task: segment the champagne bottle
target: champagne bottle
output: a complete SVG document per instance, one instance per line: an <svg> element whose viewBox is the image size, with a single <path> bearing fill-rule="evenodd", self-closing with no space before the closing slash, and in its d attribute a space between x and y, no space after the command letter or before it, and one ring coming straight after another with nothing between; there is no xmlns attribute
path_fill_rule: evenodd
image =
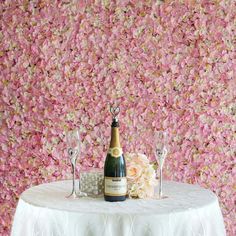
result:
<svg viewBox="0 0 236 236"><path fill-rule="evenodd" d="M117 116L119 112L117 113L117 109L116 107L114 111L111 107L111 113L113 114L113 118L111 128L111 138L110 145L108 153L106 157L104 169L104 182L105 180L104 187L105 187L104 192L104 197L106 201L112 201L110 202L119 201L124 201L126 198L127 190L126 167L125 159L123 155L122 149L120 144L119 135L119 122ZM116 114L112 113L116 111Z"/></svg>

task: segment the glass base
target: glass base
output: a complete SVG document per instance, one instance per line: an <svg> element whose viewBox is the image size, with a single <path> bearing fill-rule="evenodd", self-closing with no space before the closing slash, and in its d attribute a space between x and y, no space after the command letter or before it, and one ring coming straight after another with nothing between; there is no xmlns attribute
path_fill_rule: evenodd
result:
<svg viewBox="0 0 236 236"><path fill-rule="evenodd" d="M80 192L82 191L78 192L72 192L70 195L66 196L66 198L73 199L85 197L89 196L86 194L88 193Z"/></svg>
<svg viewBox="0 0 236 236"><path fill-rule="evenodd" d="M150 199L154 199L159 200L168 198L169 197L165 195L159 196L161 195L155 195Z"/></svg>

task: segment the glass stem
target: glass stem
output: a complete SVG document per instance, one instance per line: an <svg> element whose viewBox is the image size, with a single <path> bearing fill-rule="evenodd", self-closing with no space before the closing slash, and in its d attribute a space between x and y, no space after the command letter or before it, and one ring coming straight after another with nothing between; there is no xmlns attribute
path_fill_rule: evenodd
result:
<svg viewBox="0 0 236 236"><path fill-rule="evenodd" d="M162 198L162 164L160 167L160 171L159 182L159 197Z"/></svg>
<svg viewBox="0 0 236 236"><path fill-rule="evenodd" d="M73 183L72 181L73 184L72 193L75 193L75 163L72 163L72 169L73 179Z"/></svg>
<svg viewBox="0 0 236 236"><path fill-rule="evenodd" d="M81 189L80 180L81 180L80 175L80 168L79 170L79 177L78 175L79 181L78 180L79 184L79 187L78 185L79 193L81 193ZM79 167L80 167L80 166L79 165Z"/></svg>

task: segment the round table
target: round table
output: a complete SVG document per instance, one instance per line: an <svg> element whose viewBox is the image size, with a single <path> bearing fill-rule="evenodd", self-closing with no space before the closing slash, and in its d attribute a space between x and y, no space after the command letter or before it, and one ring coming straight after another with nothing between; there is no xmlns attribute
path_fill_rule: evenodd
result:
<svg viewBox="0 0 236 236"><path fill-rule="evenodd" d="M21 196L18 203L15 214L12 229L11 236L115 236L191 236L222 236L226 235L222 216L216 196L210 191L195 185L166 181L163 187L164 193L168 198L160 200L156 200L128 199L123 202L106 202L101 198L68 199L64 197L71 191L71 181L67 180L39 185L26 190Z"/></svg>

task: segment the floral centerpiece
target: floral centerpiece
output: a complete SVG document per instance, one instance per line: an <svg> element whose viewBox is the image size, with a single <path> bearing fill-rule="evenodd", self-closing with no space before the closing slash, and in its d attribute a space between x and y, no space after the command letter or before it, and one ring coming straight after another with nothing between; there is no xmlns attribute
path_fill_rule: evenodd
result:
<svg viewBox="0 0 236 236"><path fill-rule="evenodd" d="M146 155L138 153L126 153L125 156L127 164L127 172L128 190L128 194L130 198L150 198L154 196L154 187L157 185L156 174L152 164L151 165Z"/></svg>

